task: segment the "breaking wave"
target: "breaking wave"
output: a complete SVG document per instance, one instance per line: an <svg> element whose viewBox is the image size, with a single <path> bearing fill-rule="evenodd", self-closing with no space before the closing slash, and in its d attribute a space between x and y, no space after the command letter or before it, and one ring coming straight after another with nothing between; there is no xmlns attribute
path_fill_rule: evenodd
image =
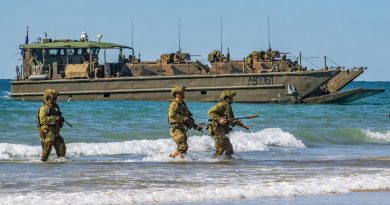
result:
<svg viewBox="0 0 390 205"><path fill-rule="evenodd" d="M381 132L376 132L368 130L363 130L363 131L366 135L369 141L378 142L386 142L384 143L390 142L390 130L387 130L389 131L383 133Z"/></svg>
<svg viewBox="0 0 390 205"><path fill-rule="evenodd" d="M134 154L138 154L155 155L161 153L168 153L175 149L176 144L170 139L159 139L155 140L136 140L120 142L98 143L67 143L67 156L78 155L84 155L88 156L105 155ZM239 152L263 150L267 150L271 146L304 148L305 146L300 140L296 139L293 135L278 128L270 128L255 132L234 132L230 135L230 139L234 147L235 151ZM0 159L8 159L28 157L36 157L40 155L41 150L41 146L33 146L18 144L0 143ZM201 136L193 136L188 138L189 152L199 152L208 151L214 149L214 143L210 136L205 135Z"/></svg>
<svg viewBox="0 0 390 205"><path fill-rule="evenodd" d="M330 130L325 132L321 132L315 133L308 131L303 130L295 131L293 135L299 136L299 139L303 140L306 146L310 147L313 145L331 144L334 145L353 145L369 143L390 143L390 130L384 131L372 131L368 129L354 128L344 128L342 129Z"/></svg>
<svg viewBox="0 0 390 205"><path fill-rule="evenodd" d="M11 93L7 91L2 91L2 93L0 90L0 99L10 99L9 95Z"/></svg>
<svg viewBox="0 0 390 205"><path fill-rule="evenodd" d="M212 184L201 186L181 188L168 187L164 188L130 189L125 188L117 190L82 191L62 192L46 192L43 194L37 191L26 194L14 193L4 195L0 193L0 204L50 204L54 205L59 204L71 204L75 205L82 204L136 204L169 203L200 202L210 200L237 200L245 198L250 199L265 197L284 197L310 195L339 194L357 191L369 191L388 190L390 187L390 173L384 171L375 175L362 174L349 176L325 176L302 178L296 180L266 181L254 178L250 182L245 184L241 183L221 186Z"/></svg>

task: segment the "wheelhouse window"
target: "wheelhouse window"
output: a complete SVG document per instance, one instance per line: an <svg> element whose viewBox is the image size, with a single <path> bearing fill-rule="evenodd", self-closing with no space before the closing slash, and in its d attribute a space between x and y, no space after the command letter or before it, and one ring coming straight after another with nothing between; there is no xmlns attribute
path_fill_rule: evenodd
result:
<svg viewBox="0 0 390 205"><path fill-rule="evenodd" d="M59 54L59 50L57 49L48 49L48 55L58 55Z"/></svg>
<svg viewBox="0 0 390 205"><path fill-rule="evenodd" d="M76 53L75 49L71 48L72 49L67 49L68 55L75 55Z"/></svg>

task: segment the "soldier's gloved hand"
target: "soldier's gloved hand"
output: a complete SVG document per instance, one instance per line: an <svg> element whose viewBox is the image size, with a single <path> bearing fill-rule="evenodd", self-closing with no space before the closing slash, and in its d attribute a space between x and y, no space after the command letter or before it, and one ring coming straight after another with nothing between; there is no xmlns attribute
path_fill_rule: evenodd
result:
<svg viewBox="0 0 390 205"><path fill-rule="evenodd" d="M61 116L60 116L59 120L62 124L64 122L64 118Z"/></svg>
<svg viewBox="0 0 390 205"><path fill-rule="evenodd" d="M224 118L220 118L218 122L220 123L218 124L225 125L227 122L228 121Z"/></svg>

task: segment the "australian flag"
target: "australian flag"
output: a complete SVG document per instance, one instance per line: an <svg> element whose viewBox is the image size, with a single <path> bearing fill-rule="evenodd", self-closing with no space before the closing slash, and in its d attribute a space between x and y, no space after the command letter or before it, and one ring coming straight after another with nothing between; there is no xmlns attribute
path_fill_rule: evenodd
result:
<svg viewBox="0 0 390 205"><path fill-rule="evenodd" d="M28 44L29 43L28 28L28 26L25 34L25 43L23 44ZM25 50L24 47L21 51L21 54L24 58L25 54Z"/></svg>

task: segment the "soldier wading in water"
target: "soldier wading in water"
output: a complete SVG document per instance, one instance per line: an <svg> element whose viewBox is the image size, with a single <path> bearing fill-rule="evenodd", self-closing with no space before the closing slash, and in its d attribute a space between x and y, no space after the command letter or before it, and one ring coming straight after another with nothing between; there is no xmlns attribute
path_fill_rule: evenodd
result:
<svg viewBox="0 0 390 205"><path fill-rule="evenodd" d="M231 156L234 152L233 147L228 137L229 132L231 131L233 126L239 126L244 128L248 130L250 128L245 125L239 120L233 119L234 117L233 111L231 105L233 102L233 98L236 94L235 92L228 90L222 92L220 99L221 101L219 102L208 111L209 118L209 122L208 126L209 132L215 143L215 147L216 151L212 158L216 158L224 154L231 159Z"/></svg>
<svg viewBox="0 0 390 205"><path fill-rule="evenodd" d="M189 110L185 102L184 103L185 93L184 95L185 87L183 86L175 86L171 91L171 93L174 98L175 99L171 99L170 104L168 111L168 119L170 130L170 134L172 138L177 145L177 149L168 156L174 158L178 156L183 159L186 154L188 149L187 138L187 130L192 128L201 131L204 125L202 124L195 124L195 120L192 118L192 114Z"/></svg>
<svg viewBox="0 0 390 205"><path fill-rule="evenodd" d="M37 114L37 129L39 133L41 142L42 149L42 153L41 160L46 161L50 154L53 145L54 146L56 153L58 157L65 157L66 152L66 148L65 143L63 139L59 133L64 123L64 119L60 110L56 102L58 94L58 92L52 89L46 89L44 95L43 99L43 103L39 110Z"/></svg>

